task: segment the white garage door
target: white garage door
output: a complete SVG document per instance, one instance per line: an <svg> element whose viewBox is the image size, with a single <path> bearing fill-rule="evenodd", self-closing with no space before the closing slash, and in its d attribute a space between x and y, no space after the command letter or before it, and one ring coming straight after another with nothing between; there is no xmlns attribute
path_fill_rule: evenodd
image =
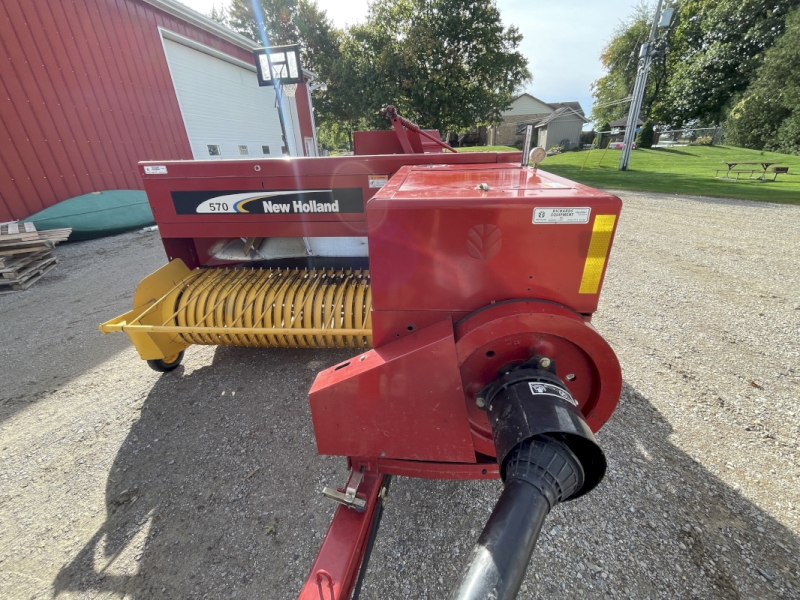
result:
<svg viewBox="0 0 800 600"><path fill-rule="evenodd" d="M284 143L273 87L259 87L255 71L238 65L235 58L209 54L194 48L163 37L164 49L194 158L198 159L221 158L245 158L282 157ZM292 147L287 150L294 154Z"/></svg>

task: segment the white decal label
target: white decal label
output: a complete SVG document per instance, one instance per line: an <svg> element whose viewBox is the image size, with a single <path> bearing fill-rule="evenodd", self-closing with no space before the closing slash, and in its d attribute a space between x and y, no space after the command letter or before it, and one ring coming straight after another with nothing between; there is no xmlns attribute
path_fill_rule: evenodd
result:
<svg viewBox="0 0 800 600"><path fill-rule="evenodd" d="M531 393L537 395L547 395L556 397L566 401L578 407L578 402L573 398L569 392L557 386L546 383L534 382L529 382L529 385Z"/></svg>
<svg viewBox="0 0 800 600"><path fill-rule="evenodd" d="M168 174L167 167L162 165L157 165L155 166L144 166L144 170L146 174Z"/></svg>
<svg viewBox="0 0 800 600"><path fill-rule="evenodd" d="M388 181L388 175L371 175L368 177L369 181L369 188L382 188Z"/></svg>
<svg viewBox="0 0 800 600"><path fill-rule="evenodd" d="M533 224L585 224L589 222L590 215L591 211L591 207L536 207L533 213Z"/></svg>

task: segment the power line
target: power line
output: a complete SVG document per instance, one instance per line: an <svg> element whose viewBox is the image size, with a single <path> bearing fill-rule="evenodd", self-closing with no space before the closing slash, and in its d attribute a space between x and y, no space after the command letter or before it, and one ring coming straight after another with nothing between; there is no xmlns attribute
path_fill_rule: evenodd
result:
<svg viewBox="0 0 800 600"><path fill-rule="evenodd" d="M628 97L623 99L608 103L596 105L592 105L592 109L605 107L612 106L629 102L632 100L632 97Z"/></svg>

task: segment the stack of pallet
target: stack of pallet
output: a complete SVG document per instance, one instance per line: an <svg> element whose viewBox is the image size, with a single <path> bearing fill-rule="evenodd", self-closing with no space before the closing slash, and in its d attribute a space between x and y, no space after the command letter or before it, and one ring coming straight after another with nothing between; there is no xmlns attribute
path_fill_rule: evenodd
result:
<svg viewBox="0 0 800 600"><path fill-rule="evenodd" d="M34 224L14 222L0 223L0 295L20 291L27 289L57 265L58 261L51 251L55 244L68 238L72 229L57 229L38 232Z"/></svg>

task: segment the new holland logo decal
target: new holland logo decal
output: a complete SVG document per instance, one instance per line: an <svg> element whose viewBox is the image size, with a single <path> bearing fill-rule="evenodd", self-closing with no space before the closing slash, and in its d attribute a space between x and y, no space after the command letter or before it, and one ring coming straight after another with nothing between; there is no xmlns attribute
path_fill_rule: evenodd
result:
<svg viewBox="0 0 800 600"><path fill-rule="evenodd" d="M172 192L173 203L177 214L195 214L204 215L227 214L310 214L333 213L359 213L364 211L362 188L338 188L340 189L263 191L232 192L225 194L210 191L190 192Z"/></svg>

